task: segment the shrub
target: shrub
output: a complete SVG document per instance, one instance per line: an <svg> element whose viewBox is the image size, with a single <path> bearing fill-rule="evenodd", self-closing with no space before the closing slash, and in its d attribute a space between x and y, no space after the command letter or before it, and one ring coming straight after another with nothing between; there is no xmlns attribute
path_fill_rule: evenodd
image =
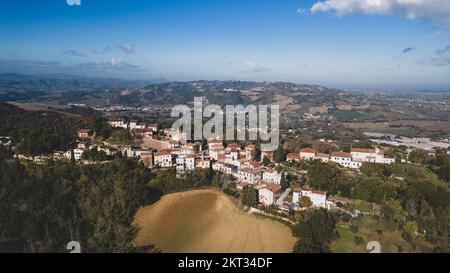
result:
<svg viewBox="0 0 450 273"><path fill-rule="evenodd" d="M363 238L359 236L355 236L354 239L356 245L360 245L364 244L364 238Z"/></svg>

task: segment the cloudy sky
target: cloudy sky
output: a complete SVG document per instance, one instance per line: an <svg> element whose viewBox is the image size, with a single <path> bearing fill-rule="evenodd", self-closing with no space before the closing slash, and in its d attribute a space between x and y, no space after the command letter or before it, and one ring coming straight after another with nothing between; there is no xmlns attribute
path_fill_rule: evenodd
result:
<svg viewBox="0 0 450 273"><path fill-rule="evenodd" d="M0 12L0 73L13 72L32 74L63 73L88 76L139 79L162 77L172 80L225 79L286 81L324 85L341 88L361 88L450 90L450 0L444 0L258 0L89 0L3 0Z"/></svg>

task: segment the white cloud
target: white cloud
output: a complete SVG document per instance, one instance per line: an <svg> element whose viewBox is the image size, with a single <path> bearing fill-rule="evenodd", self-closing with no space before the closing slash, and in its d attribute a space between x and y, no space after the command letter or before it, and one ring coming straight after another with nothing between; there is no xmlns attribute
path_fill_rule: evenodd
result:
<svg viewBox="0 0 450 273"><path fill-rule="evenodd" d="M67 4L70 6L81 6L81 0L66 0Z"/></svg>
<svg viewBox="0 0 450 273"><path fill-rule="evenodd" d="M335 11L338 16L343 16L360 13L364 14L381 15L390 15L401 16L410 19L418 19L430 22L445 27L450 27L450 0L327 0L318 2L311 7L311 13Z"/></svg>
<svg viewBox="0 0 450 273"><path fill-rule="evenodd" d="M258 73L261 72L265 72L270 71L270 69L264 66L257 64L254 63L250 61L245 61L245 63L248 67L249 69L250 70L246 72Z"/></svg>
<svg viewBox="0 0 450 273"><path fill-rule="evenodd" d="M302 14L300 15L306 14L310 11L309 10L304 8L298 8L297 11L297 13Z"/></svg>
<svg viewBox="0 0 450 273"><path fill-rule="evenodd" d="M119 45L119 48L124 52L127 54L130 54L135 52L134 46L133 46L129 44L123 44Z"/></svg>
<svg viewBox="0 0 450 273"><path fill-rule="evenodd" d="M59 62L32 61L22 60L0 60L0 73L13 73L36 74L44 74L59 73L79 75L98 76L103 76L112 75L116 76L127 75L140 75L149 71L137 65L128 63L119 58L113 58L108 60L93 62L87 62L75 64L70 64Z"/></svg>

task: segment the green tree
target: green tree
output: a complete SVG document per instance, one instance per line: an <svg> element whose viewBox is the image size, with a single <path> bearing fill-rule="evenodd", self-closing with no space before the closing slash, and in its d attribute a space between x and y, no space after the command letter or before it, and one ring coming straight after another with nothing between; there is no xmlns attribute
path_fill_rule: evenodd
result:
<svg viewBox="0 0 450 273"><path fill-rule="evenodd" d="M257 206L259 202L259 199L258 190L248 185L243 188L242 196L241 199L242 203L246 206L253 207Z"/></svg>
<svg viewBox="0 0 450 273"><path fill-rule="evenodd" d="M399 200L390 199L385 202L382 207L382 211L384 218L388 221L389 221L393 222L397 224L397 230L400 225L401 225L406 221L407 213L402 207Z"/></svg>
<svg viewBox="0 0 450 273"><path fill-rule="evenodd" d="M426 152L421 150L416 149L412 151L411 152L409 155L409 161L413 163L424 164L427 159L427 154Z"/></svg>
<svg viewBox="0 0 450 273"><path fill-rule="evenodd" d="M311 206L312 204L312 203L311 199L307 196L301 196L300 201L300 203L299 201L301 207L306 208Z"/></svg>
<svg viewBox="0 0 450 273"><path fill-rule="evenodd" d="M438 170L438 174L441 179L447 182L450 182L450 164L448 164L443 166Z"/></svg>
<svg viewBox="0 0 450 273"><path fill-rule="evenodd" d="M284 162L286 159L286 155L283 149L282 145L281 145L274 151L273 156L274 162L281 163L279 162Z"/></svg>
<svg viewBox="0 0 450 273"><path fill-rule="evenodd" d="M416 221L409 221L405 222L402 228L404 237L409 241L413 241L417 236L418 232L418 225Z"/></svg>
<svg viewBox="0 0 450 273"><path fill-rule="evenodd" d="M332 240L336 239L337 235L335 228L336 222L334 218L324 209L319 209L308 212L302 217L300 222L293 227L293 236L300 238L294 247L294 252L301 253L325 253L330 252L330 245Z"/></svg>
<svg viewBox="0 0 450 273"><path fill-rule="evenodd" d="M313 165L312 165L309 171L309 183L312 187L320 189L320 190L331 191L334 189L334 176L333 169L329 165L321 164L315 164Z"/></svg>

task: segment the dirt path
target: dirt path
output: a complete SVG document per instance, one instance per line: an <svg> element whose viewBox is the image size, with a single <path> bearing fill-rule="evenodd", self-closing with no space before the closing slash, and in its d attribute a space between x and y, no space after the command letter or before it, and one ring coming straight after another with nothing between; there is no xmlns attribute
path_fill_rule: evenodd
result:
<svg viewBox="0 0 450 273"><path fill-rule="evenodd" d="M272 220L260 218L242 211L226 196L222 193L214 190L197 190L166 195L159 201L151 206L139 209L135 217L135 225L141 229L135 241L137 245L153 243L164 252L291 252L295 239L291 234L290 228Z"/></svg>

